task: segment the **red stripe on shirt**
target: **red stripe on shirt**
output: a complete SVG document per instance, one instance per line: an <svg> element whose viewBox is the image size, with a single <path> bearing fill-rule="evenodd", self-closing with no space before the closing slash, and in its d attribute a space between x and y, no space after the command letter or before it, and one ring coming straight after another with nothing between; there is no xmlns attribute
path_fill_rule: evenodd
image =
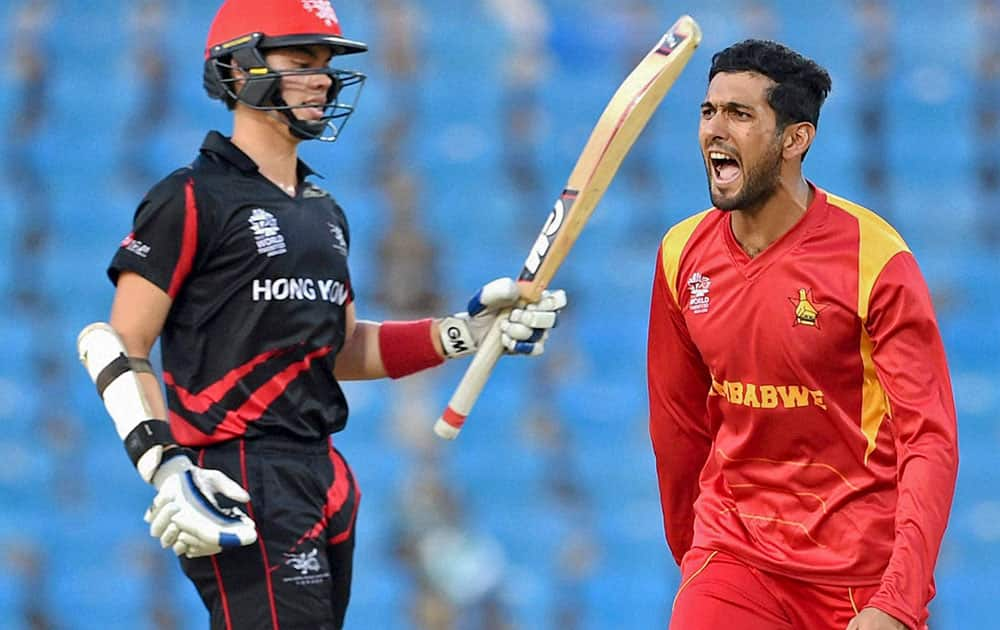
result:
<svg viewBox="0 0 1000 630"><path fill-rule="evenodd" d="M171 372L164 371L163 376L166 386L172 388L184 408L195 413L203 413L208 410L211 405L218 402L235 386L237 382L259 365L282 351L282 349L275 349L262 353L240 366L228 372L225 376L196 394L193 394L183 387L177 384Z"/></svg>
<svg viewBox="0 0 1000 630"><path fill-rule="evenodd" d="M197 248L198 232L198 211L194 191L193 179L188 179L185 188L185 215L180 255L174 270L168 290L168 294L172 299L176 297L191 271Z"/></svg>
<svg viewBox="0 0 1000 630"><path fill-rule="evenodd" d="M249 398L237 409L228 411L221 422L208 434L193 422L176 411L169 410L170 429L178 443L187 446L203 446L243 436L249 423L259 419L270 405L279 397L296 377L311 366L313 360L323 357L332 350L332 346L324 346L309 353L301 360L291 364L271 378L251 394ZM169 388L176 393L182 405L193 413L204 413L214 403L218 402L244 376L255 366L281 352L281 349L270 351L233 370L224 377L198 394L193 395L175 383L173 376L169 372L164 372L164 381Z"/></svg>
<svg viewBox="0 0 1000 630"><path fill-rule="evenodd" d="M216 442L211 439L206 439L206 434L200 430L184 417L171 410L168 412L170 429L173 436L180 445L190 447L203 446Z"/></svg>
<svg viewBox="0 0 1000 630"><path fill-rule="evenodd" d="M300 374L310 368L312 360L322 357L332 351L332 346L324 346L309 353L303 359L288 366L256 390L251 395L238 409L229 411L212 433L213 442L243 435L246 431L247 425L261 417L267 409L286 389L291 382Z"/></svg>

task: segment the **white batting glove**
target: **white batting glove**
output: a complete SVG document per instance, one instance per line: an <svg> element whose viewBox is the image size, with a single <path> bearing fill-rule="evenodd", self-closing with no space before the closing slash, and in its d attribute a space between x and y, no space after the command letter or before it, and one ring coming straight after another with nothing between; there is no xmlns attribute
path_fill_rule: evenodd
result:
<svg viewBox="0 0 1000 630"><path fill-rule="evenodd" d="M518 283L511 278L500 278L485 284L470 300L466 311L444 318L439 325L442 343L447 358L454 358L474 353L492 326L501 310L516 305L520 298ZM549 291L545 290L538 302L513 309L501 322L501 341L506 353L536 356L544 353L544 343L550 331L557 323L557 313L568 304L564 290Z"/></svg>
<svg viewBox="0 0 1000 630"><path fill-rule="evenodd" d="M244 503L250 500L249 494L238 484L220 471L204 469L194 465L187 456L175 456L160 466L152 480L158 491L150 508L145 513L144 520L150 524L150 535L159 539L163 548L171 547L176 555L194 558L215 554L225 549L251 544L258 539L254 523L240 508L220 508L215 495L220 494L234 501Z"/></svg>

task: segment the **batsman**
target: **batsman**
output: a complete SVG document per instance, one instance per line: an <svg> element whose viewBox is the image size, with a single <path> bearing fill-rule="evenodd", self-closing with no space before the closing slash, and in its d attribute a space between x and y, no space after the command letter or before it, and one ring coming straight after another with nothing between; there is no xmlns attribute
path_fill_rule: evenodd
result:
<svg viewBox="0 0 1000 630"><path fill-rule="evenodd" d="M209 610L211 629L337 629L343 626L350 593L356 523L361 494L351 469L329 437L345 427L349 410L339 381L360 379L399 378L473 352L498 318L505 352L537 356L567 299L562 291L546 291L533 303L522 305L517 283L508 277L489 282L476 293L465 311L449 317L384 323L358 320L348 261L352 242L345 213L331 195L308 180L314 172L296 156L303 140L334 141L353 112L364 75L331 66L332 61L366 51L366 44L345 37L333 8L326 0L225 0L210 27L205 50L204 85L210 97L222 101L232 113L232 134L209 131L195 160L156 184L139 204L131 230L112 259L108 272L116 288L109 321L91 324L79 334L78 351L140 476L155 487L156 495L145 516L152 536L174 552ZM161 345L163 390L147 357L157 338Z"/></svg>

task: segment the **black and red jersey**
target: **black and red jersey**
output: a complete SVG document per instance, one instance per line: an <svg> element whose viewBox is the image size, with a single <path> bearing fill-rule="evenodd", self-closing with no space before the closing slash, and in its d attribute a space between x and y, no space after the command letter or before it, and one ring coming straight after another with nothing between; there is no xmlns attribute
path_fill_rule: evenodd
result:
<svg viewBox="0 0 1000 630"><path fill-rule="evenodd" d="M314 173L301 161L298 167L299 185L293 198L263 176L250 158L218 132L210 132L193 164L174 172L151 189L135 213L133 229L114 256L108 272L114 283L123 271L136 272L168 293L174 301L161 334L161 351L171 428L179 443L192 446L212 444L241 436L250 438L275 433L307 439L321 438L344 427L348 412L346 400L333 374L335 357L344 342L347 305L354 299L348 270L349 230L343 211L328 193L304 179Z"/></svg>

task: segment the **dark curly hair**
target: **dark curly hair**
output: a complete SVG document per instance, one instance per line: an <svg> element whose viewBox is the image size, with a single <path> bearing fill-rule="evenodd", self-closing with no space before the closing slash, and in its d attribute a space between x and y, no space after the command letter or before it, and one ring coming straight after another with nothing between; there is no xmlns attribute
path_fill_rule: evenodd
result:
<svg viewBox="0 0 1000 630"><path fill-rule="evenodd" d="M754 72L769 78L776 83L767 94L768 103L776 113L777 125L780 131L789 124L808 121L817 127L821 107L831 89L831 78L827 71L814 61L777 42L766 40L747 39L714 54L709 74L709 82L718 73Z"/></svg>

